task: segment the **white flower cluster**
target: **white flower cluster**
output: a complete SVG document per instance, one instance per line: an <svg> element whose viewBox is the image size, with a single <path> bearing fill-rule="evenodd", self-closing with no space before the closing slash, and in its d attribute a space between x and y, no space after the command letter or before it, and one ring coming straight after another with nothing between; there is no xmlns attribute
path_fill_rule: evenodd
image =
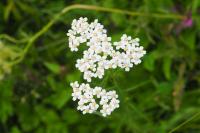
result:
<svg viewBox="0 0 200 133"><path fill-rule="evenodd" d="M77 20L73 20L71 27L67 34L69 38L69 46L72 52L73 51L78 51L78 46L83 43L87 43L86 44L89 48L83 52L83 58L77 60L76 66L80 71L84 73L84 79L88 81L89 82L91 82L91 78L94 77L103 78L103 77L105 70L110 68L114 69L118 67L122 68L128 71L132 68L134 64L136 65L140 63L141 61L140 57L143 57L146 52L141 45L140 47L139 44L139 39L137 38L133 39L125 34L122 36L120 41L112 43L111 41L111 37L107 37L107 32L104 28L104 26L97 22L99 21L97 20L89 24L87 21L87 18L82 18L82 17Z"/></svg>
<svg viewBox="0 0 200 133"><path fill-rule="evenodd" d="M100 108L100 112L104 117L111 114L112 111L119 107L119 103L118 96L115 91L110 91L106 92L106 90L99 87L91 88L89 84L85 84L83 83L79 85L79 84L76 80L76 82L70 84L73 89L73 91L72 96L74 101L77 100L79 100L77 109L81 111L82 111L83 114L89 113L93 113L96 111ZM99 104L96 102L99 101Z"/></svg>
<svg viewBox="0 0 200 133"><path fill-rule="evenodd" d="M121 36L121 41L112 43L111 38L107 36L107 32L102 24L98 23L98 19L91 23L88 23L88 19L82 17L77 20L73 20L71 27L67 34L69 38L69 46L72 51L78 51L79 45L85 43L88 49L83 52L83 57L76 62L76 66L83 74L84 79L88 82L91 82L92 77L97 78L103 78L105 70L110 68L114 69L118 67L124 69L128 71L135 65L141 63L141 59L146 53L142 46L139 45L139 39L137 38L133 39L125 34ZM73 91L72 96L74 101L78 100L78 105L77 109L83 112L83 114L92 113L98 110L104 116L110 115L112 111L119 107L119 103L118 96L115 91L110 91L106 92L106 90L99 87L92 88L87 84L83 83L79 85L77 81L71 84Z"/></svg>

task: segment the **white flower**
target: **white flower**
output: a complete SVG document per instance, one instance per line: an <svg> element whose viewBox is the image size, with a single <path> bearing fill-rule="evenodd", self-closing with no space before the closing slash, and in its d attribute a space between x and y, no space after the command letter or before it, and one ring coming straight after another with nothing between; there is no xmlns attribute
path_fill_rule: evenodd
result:
<svg viewBox="0 0 200 133"><path fill-rule="evenodd" d="M100 111L104 117L111 114L115 109L119 107L119 103L118 96L115 91L110 91L106 92L106 90L99 87L92 88L88 85L90 84L85 84L83 83L79 85L77 81L75 82L70 84L73 89L73 93L72 94L73 100L78 100L78 105L77 110L83 111L81 112L84 114L89 113L93 113L99 109L100 108L102 108L98 111ZM99 104L95 101L99 100Z"/></svg>
<svg viewBox="0 0 200 133"><path fill-rule="evenodd" d="M144 51L142 46L139 46L139 38L132 39L131 36L127 36L126 34L123 34L120 41L118 42L111 42L112 38L107 36L107 32L103 25L99 23L97 19L92 22L93 23L88 23L87 18L82 18L82 17L78 19L79 20L74 19L71 25L71 29L69 29L67 35L69 38L69 46L72 52L73 51L78 51L78 46L83 43L87 43L86 44L89 48L82 53L84 53L83 58L77 60L76 66L80 71L84 73L84 79L88 81L90 83L93 77L103 78L105 71L105 69L110 69L110 68L114 69L118 67L124 69L126 70L124 71L129 71L133 66L138 64L141 63L141 57L143 57L146 52L147 51Z"/></svg>
<svg viewBox="0 0 200 133"><path fill-rule="evenodd" d="M99 98L101 97L100 92L101 94L102 88L100 87L95 87L93 90L93 95L96 95L98 99Z"/></svg>
<svg viewBox="0 0 200 133"><path fill-rule="evenodd" d="M111 43L112 38L107 36L107 31L102 24L100 24L96 18L93 23L88 23L87 18L82 18L82 17L77 20L73 20L71 27L68 31L67 35L69 38L69 48L73 51L78 51L79 45L85 43L88 49L83 51L83 56L81 59L77 59L76 63L76 67L83 73L83 77L87 82L91 82L93 77L96 78L103 78L106 69L111 69L121 68L126 71L130 71L133 66L141 63L141 59L146 53L142 46L139 45L139 38L132 39L132 37L125 34L122 35L120 41ZM119 107L119 103L118 96L115 91L110 91L106 92L106 90L100 87L91 88L88 84L84 84L79 85L77 81L71 84L73 91L72 96L74 101L78 99L78 105L77 109L81 111L84 114L89 113L93 113L99 109L103 116L110 115L112 111ZM95 102L98 98L99 103Z"/></svg>

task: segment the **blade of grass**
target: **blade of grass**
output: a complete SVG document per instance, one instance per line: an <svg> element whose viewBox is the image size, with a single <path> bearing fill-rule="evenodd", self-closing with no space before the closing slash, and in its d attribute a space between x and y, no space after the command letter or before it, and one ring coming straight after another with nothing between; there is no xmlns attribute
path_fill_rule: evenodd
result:
<svg viewBox="0 0 200 133"><path fill-rule="evenodd" d="M174 132L184 125L191 121L195 118L199 116L200 116L200 112L199 112L195 114L187 120L180 124L178 126L174 128L170 131L169 132L169 133L173 133Z"/></svg>
<svg viewBox="0 0 200 133"><path fill-rule="evenodd" d="M126 90L127 92L132 91L145 85L152 82L151 80L147 80L147 81L142 82L134 86L127 89Z"/></svg>

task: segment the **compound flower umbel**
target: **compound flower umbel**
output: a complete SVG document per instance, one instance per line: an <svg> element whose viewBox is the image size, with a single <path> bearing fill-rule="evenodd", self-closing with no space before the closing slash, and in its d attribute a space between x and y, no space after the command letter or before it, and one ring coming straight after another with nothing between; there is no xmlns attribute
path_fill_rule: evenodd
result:
<svg viewBox="0 0 200 133"><path fill-rule="evenodd" d="M135 65L141 63L141 59L139 58L143 57L146 52L141 45L140 47L139 44L139 39L137 38L133 39L125 34L121 36L121 41L112 43L111 41L111 37L107 37L107 32L103 25L99 23L97 19L93 22L89 24L87 21L89 19L85 18L82 18L82 17L77 20L73 20L72 25L71 23L71 28L68 32L67 35L69 38L69 46L72 52L73 51L78 51L78 46L83 43L85 43L89 48L83 52L83 58L77 60L76 66L80 71L84 73L84 79L90 82L92 77L97 78L95 77L102 78L103 78L105 70L110 68L114 69L118 67L119 67L128 71Z"/></svg>
<svg viewBox="0 0 200 133"><path fill-rule="evenodd" d="M106 92L106 90L100 87L91 88L89 84L85 84L83 83L79 85L79 84L77 81L70 84L73 89L73 91L72 96L74 101L78 100L78 105L77 109L81 111L82 111L83 114L89 113L93 113L97 111L99 109L101 114L105 117L105 116L110 115L112 111L119 107L119 103L118 96L115 91L110 91ZM99 101L99 103L96 102Z"/></svg>
<svg viewBox="0 0 200 133"><path fill-rule="evenodd" d="M88 23L88 19L80 17L78 20L74 19L71 25L71 29L68 31L67 35L69 38L69 48L73 51L78 51L79 46L84 43L88 46L88 49L83 51L83 58L76 60L76 67L83 73L83 77L87 82L91 82L92 78L103 78L106 69L115 69L118 67L124 69L128 71L135 65L141 63L141 59L146 53L142 46L139 45L139 38L133 39L125 34L123 34L120 41L111 43L111 37L107 37L107 32L103 25L99 23L97 19L93 23ZM78 100L78 105L77 109L83 112L83 114L89 113L93 113L99 111L104 117L111 114L112 111L119 107L119 103L118 96L115 91L107 91L101 87L97 87L91 88L89 84L85 84L83 83L79 85L77 81L70 84L73 89L72 97L74 101Z"/></svg>

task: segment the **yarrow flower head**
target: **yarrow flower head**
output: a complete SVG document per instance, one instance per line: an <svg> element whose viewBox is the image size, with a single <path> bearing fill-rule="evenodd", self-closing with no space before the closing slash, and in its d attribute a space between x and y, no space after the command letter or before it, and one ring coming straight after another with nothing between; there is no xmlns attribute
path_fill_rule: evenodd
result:
<svg viewBox="0 0 200 133"><path fill-rule="evenodd" d="M68 31L67 35L69 38L69 47L71 51L78 51L78 48L80 45L85 43L88 49L83 51L83 58L77 59L76 63L76 67L83 73L83 77L87 82L91 82L92 78L103 78L106 69L112 69L121 68L126 70L124 71L128 71L135 65L141 63L141 59L146 53L142 46L139 45L139 38L134 38L134 39L130 36L123 34L119 42L112 42L111 37L107 36L107 32L103 25L99 23L97 19L90 23L88 23L88 19L80 17L78 20L74 19L71 25L71 29ZM107 91L101 87L97 87L91 88L89 84L83 84L85 83L79 84L77 81L70 84L73 89L72 97L74 101L78 100L78 105L77 109L81 111L84 114L89 113L93 113L99 111L104 117L110 115L115 109L119 107L119 103L118 96L115 91Z"/></svg>
<svg viewBox="0 0 200 133"><path fill-rule="evenodd" d="M100 87L91 88L89 84L83 84L85 83L79 84L77 81L70 84L73 89L73 91L72 96L74 101L78 100L78 105L77 109L81 111L82 111L83 114L89 113L93 113L99 110L100 113L105 117L111 114L115 109L119 107L119 103L118 96L115 91L110 91L106 92L106 90ZM96 102L99 101L99 103Z"/></svg>
<svg viewBox="0 0 200 133"><path fill-rule="evenodd" d="M121 41L112 43L111 41L111 37L107 37L107 32L103 25L99 23L97 19L92 22L93 23L88 23L88 19L86 18L82 18L82 17L77 20L76 19L72 22L70 31L69 29L67 35L69 38L69 48L73 51L78 51L78 46L81 44L85 43L89 48L83 52L83 58L77 60L76 65L77 68L82 72L83 72L83 78L89 82L91 82L92 77L97 78L103 78L105 70L110 68L114 69L118 67L124 69L128 71L135 65L141 63L141 57L143 57L146 52L141 45L140 47L139 44L139 39L137 38L133 39L125 34L121 36Z"/></svg>

